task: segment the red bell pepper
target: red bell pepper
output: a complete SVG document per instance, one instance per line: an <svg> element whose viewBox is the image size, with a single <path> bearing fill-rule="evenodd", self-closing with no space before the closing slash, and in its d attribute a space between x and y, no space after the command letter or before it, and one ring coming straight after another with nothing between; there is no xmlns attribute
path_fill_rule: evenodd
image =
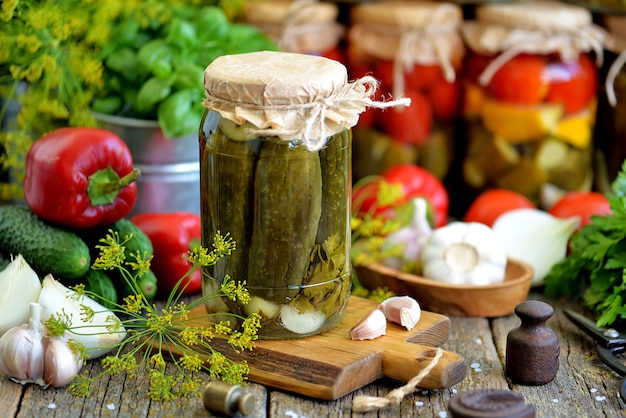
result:
<svg viewBox="0 0 626 418"><path fill-rule="evenodd" d="M151 269L157 277L157 287L159 292L165 295L169 294L180 280L184 277L178 288L185 295L198 293L202 288L201 270L197 269L192 274L187 275L192 266L188 261L188 251L194 247L201 245L201 217L191 212L178 211L169 213L143 213L133 216L130 220L146 234L152 242L154 254L151 264Z"/></svg>
<svg viewBox="0 0 626 418"><path fill-rule="evenodd" d="M354 188L352 200L353 210L356 214L373 212L377 214L391 213L391 218L394 208L399 207L417 197L422 197L426 199L433 210L434 221L436 228L444 225L448 222L449 196L445 187L434 174L423 168L413 164L400 164L385 170L380 176L368 179L362 184ZM385 182L389 185L401 185L400 194L395 202L387 204L378 203L380 182Z"/></svg>
<svg viewBox="0 0 626 418"><path fill-rule="evenodd" d="M111 224L128 215L135 203L137 192L136 179L140 171L133 168L132 156L127 145L114 133L102 129L68 127L55 130L35 141L27 153L25 178L23 185L25 200L30 209L42 219L67 227L85 229L101 225Z"/></svg>

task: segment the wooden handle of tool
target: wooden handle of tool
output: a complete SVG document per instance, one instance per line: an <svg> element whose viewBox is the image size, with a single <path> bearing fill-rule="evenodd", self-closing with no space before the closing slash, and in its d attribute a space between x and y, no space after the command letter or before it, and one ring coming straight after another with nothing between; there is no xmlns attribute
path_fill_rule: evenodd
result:
<svg viewBox="0 0 626 418"><path fill-rule="evenodd" d="M464 358L458 354L442 349L442 354L439 359L435 359L438 348L419 344L411 344L410 351L406 345L394 344L395 346L385 346L385 350L382 354L382 371L384 376L401 381L407 382L416 376L434 361L437 362L430 371L421 381L418 385L419 387L436 389L449 388L460 382L466 376L467 368Z"/></svg>

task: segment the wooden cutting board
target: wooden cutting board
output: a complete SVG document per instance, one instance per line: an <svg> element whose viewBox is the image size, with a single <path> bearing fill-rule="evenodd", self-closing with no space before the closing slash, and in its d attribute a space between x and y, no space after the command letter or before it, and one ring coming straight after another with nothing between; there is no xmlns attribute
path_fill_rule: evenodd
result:
<svg viewBox="0 0 626 418"><path fill-rule="evenodd" d="M347 311L339 326L320 335L294 340L258 340L253 351L235 353L228 345L217 339L212 341L212 346L231 359L237 361L246 360L250 367L249 381L291 392L326 400L334 400L383 377L387 377L407 382L428 365L436 353L436 348L448 340L450 326L449 317L423 310L419 323L410 331L399 325L389 323L386 335L373 340L352 341L347 333L358 320L377 307L377 303L367 299L352 296L349 301ZM418 386L425 388L448 388L460 382L466 374L465 360L457 354L445 350L435 366ZM193 310L189 316L206 314L202 306Z"/></svg>

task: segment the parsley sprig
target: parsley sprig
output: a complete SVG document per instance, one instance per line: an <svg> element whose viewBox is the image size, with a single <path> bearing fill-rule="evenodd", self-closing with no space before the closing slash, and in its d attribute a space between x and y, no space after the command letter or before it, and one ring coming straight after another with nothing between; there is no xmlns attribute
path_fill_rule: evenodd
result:
<svg viewBox="0 0 626 418"><path fill-rule="evenodd" d="M220 320L213 319L217 314L206 314L200 317L190 315L192 309L214 298L225 298L245 304L251 299L244 282L238 282L227 277L216 292L204 295L187 304L181 298L184 287L180 286L186 277L199 268L212 265L235 249L235 243L229 235L216 234L211 250L198 246L189 251L190 271L180 279L162 307L148 301L141 291L135 279L150 268L150 259L144 254L135 253L130 261L124 257L124 243L133 237L127 235L121 240L117 233L111 229L98 247L100 254L92 266L97 269L118 269L133 292L119 303L113 304L112 312L120 315L121 321L113 316L109 332L118 332L121 324L126 330L127 337L112 348L112 353L101 360L102 372L90 377L88 372L83 372L70 384L69 389L73 394L88 397L94 382L107 374L126 373L132 377L143 367L147 368L150 378L149 397L153 400L167 401L181 397L199 396L203 381L193 373L204 370L213 378L233 384L243 384L249 372L249 366L245 361L235 362L211 346L211 340L224 339L235 352L253 349L260 323L260 316L254 313L246 317L231 313L219 313ZM73 330L67 315L59 314L48 319L45 326L52 335L61 335L67 330ZM102 302L102 297L85 290L84 284L73 287L79 297L85 295ZM81 304L83 320L87 321L95 312L87 306ZM176 373L166 372L167 358L175 365ZM73 349L86 356L84 349L73 344ZM232 326L228 316L236 323L241 324L237 329Z"/></svg>
<svg viewBox="0 0 626 418"><path fill-rule="evenodd" d="M546 285L543 293L550 297L558 297L565 296L576 299L582 299L583 304L596 313L598 326L609 326L626 320L626 162L624 162L620 172L612 184L613 195L608 197L613 214L591 217L591 224L585 226L570 239L570 252L567 257L553 267L545 279Z"/></svg>

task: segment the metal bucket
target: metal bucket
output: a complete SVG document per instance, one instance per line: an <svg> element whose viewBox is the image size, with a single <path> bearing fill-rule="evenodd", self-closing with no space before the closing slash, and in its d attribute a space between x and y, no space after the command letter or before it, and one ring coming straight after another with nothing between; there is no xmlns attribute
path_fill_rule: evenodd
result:
<svg viewBox="0 0 626 418"><path fill-rule="evenodd" d="M156 121L127 118L96 113L95 117L101 124L102 128L111 131L123 139L130 149L134 164L141 172L137 182L138 195L136 203L130 215L148 212L167 213L177 211L187 211L200 215L200 171L198 137L196 133L177 138L166 139Z"/></svg>

